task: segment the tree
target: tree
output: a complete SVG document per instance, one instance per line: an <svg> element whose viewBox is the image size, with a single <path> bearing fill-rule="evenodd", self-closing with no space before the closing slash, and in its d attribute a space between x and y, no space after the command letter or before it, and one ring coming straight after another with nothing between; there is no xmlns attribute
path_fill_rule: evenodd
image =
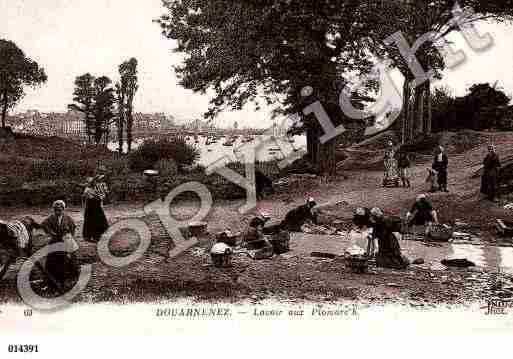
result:
<svg viewBox="0 0 513 359"><path fill-rule="evenodd" d="M94 138L94 143L99 144L103 138L108 139L108 132L114 116L113 107L115 99L114 94L114 89L110 86L112 82L108 77L104 76L96 78L89 73L77 77L75 81L75 87L73 100L75 103L68 105L69 109L83 113L86 127L86 133L90 144Z"/></svg>
<svg viewBox="0 0 513 359"><path fill-rule="evenodd" d="M7 111L15 106L25 95L25 86L34 88L46 82L47 76L44 70L34 60L27 58L23 51L18 48L16 44L8 40L0 39L0 104L2 111L2 128L5 128L6 124Z"/></svg>
<svg viewBox="0 0 513 359"><path fill-rule="evenodd" d="M134 119L133 118L133 102L135 94L138 89L137 64L138 65L137 59L131 57L131 59L122 63L119 67L119 71L121 79L116 88L119 113L118 126L118 131L119 151L122 152L123 146L123 128L126 123L127 137L127 148L128 154L131 150L132 140L132 131Z"/></svg>
<svg viewBox="0 0 513 359"><path fill-rule="evenodd" d="M94 105L93 110L95 121L95 143L99 144L104 137L107 144L110 132L110 127L115 117L114 108L115 98L114 89L110 86L112 82L107 76L103 76L94 80Z"/></svg>
<svg viewBox="0 0 513 359"><path fill-rule="evenodd" d="M433 97L433 117L434 129L437 131L448 130L469 129L480 130L493 128L500 129L509 129L508 119L510 114L511 107L509 106L510 98L500 89L487 83L483 83L473 85L468 89L468 93L462 97L453 98L447 88L436 88Z"/></svg>
<svg viewBox="0 0 513 359"><path fill-rule="evenodd" d="M124 135L125 117L126 119L125 110L125 92L122 88L121 82L118 82L115 87L116 94L117 114L115 123L117 128L118 150L119 153L123 153Z"/></svg>
<svg viewBox="0 0 513 359"><path fill-rule="evenodd" d="M367 20L368 45L372 52L381 57L387 57L393 60L395 67L400 71L404 78L401 135L403 142L411 141L420 134L430 133L432 129L431 92L431 78L417 87L414 83L415 76L410 69L407 61L400 51L396 43L385 44L383 40L400 30L411 47L420 36L431 31L437 35L430 38L416 51L416 57L424 70L432 69L434 73L434 79L439 79L445 67L444 60L436 48L435 43L447 37L450 33L461 30L460 26L464 26L487 19L499 21L510 18L513 13L513 1L509 0L435 0L431 1L419 0L382 0L380 1L367 1L364 6ZM460 15L459 25L455 22L453 10L456 3L461 7L462 11Z"/></svg>
<svg viewBox="0 0 513 359"><path fill-rule="evenodd" d="M449 129L451 121L451 116L453 112L454 104L455 99L452 94L450 88L442 86L434 89L434 90L431 96L432 98L432 114L433 126L432 128L433 132L437 132Z"/></svg>
<svg viewBox="0 0 513 359"><path fill-rule="evenodd" d="M510 99L502 90L496 88L496 84L492 87L489 83L482 83L480 84L475 84L468 89L468 94L463 98L464 108L460 107L456 109L457 115L460 123L467 122L470 118L472 128L478 130L494 128L500 127L499 124L500 119L505 115Z"/></svg>
<svg viewBox="0 0 513 359"><path fill-rule="evenodd" d="M82 113L84 117L87 138L89 143L91 143L91 139L94 134L94 116L93 112L94 108L94 87L95 77L88 73L77 77L76 78L74 84L76 85L73 94L73 100L75 103L68 105L68 108Z"/></svg>
<svg viewBox="0 0 513 359"><path fill-rule="evenodd" d="M178 42L176 51L186 55L184 64L175 68L181 85L196 92L205 93L210 89L214 92L210 108L204 117L212 118L225 109L240 110L247 102L254 102L258 110L262 101L275 108L275 114L302 113L303 108L311 99L303 99L299 93L304 86L311 86L315 91L315 98L329 108L335 109L334 117L341 119L342 115L338 105L338 94L346 83L345 74L350 73L366 73L373 63L358 42L362 35L362 15L359 9L361 0L305 0L301 1L281 0L256 1L224 0L183 0L164 2L170 12L159 20L165 36ZM322 130L317 121L311 118L304 118L310 159L320 172L334 172L336 138L322 145L319 140Z"/></svg>

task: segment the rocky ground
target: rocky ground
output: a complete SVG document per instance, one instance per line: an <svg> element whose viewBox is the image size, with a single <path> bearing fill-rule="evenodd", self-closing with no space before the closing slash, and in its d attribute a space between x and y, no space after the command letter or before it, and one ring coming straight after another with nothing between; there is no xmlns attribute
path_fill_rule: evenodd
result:
<svg viewBox="0 0 513 359"><path fill-rule="evenodd" d="M342 259L322 259L310 257L309 250L330 248L331 242L343 247L347 243L343 237L318 235L293 235L291 252L267 260L255 261L243 255L234 256L232 268L216 269L211 265L208 253L211 237L200 238L199 245L170 260L166 255L170 245L157 221L144 213L144 203L106 206L106 211L111 223L126 217L144 217L152 231L152 246L141 259L123 268L112 268L100 262L94 245L79 240L81 263L92 265L93 275L87 287L76 300L83 302L103 302L156 301L187 297L202 301L222 301L237 302L243 300L258 301L270 297L285 301L319 301L328 302L346 300L374 303L402 302L412 306L435 306L441 304L460 304L487 300L490 296L505 297L513 296L513 285L509 276L497 274L497 266L504 265L500 260L468 269L449 269L438 264L452 249L446 244L443 248L421 244L410 246L403 244L410 258L425 258L425 264L411 266L408 270L398 271L371 267L368 274L353 274ZM413 203L415 195L425 191L425 168L429 166L429 157L419 157L413 170L413 189L381 187L382 170L374 168L381 158L380 151L362 147L351 149L348 159L341 166L342 176L328 183L316 178L309 178L308 192L302 182L292 183L287 189L260 202L257 206L277 218L282 218L288 210L302 203L308 195L315 197L321 208L323 221L331 223L336 220L342 229L349 229L352 210L358 206L380 206L389 214L403 214ZM493 228L495 218L513 219L513 212L502 209L505 199L499 204L481 200L479 196L479 178L472 178L486 153L486 141L495 143L501 156L512 155L513 134L487 134L483 144L467 152L458 154L449 152L449 194L431 194L430 198L439 212L443 223L466 222L468 230L474 233L479 246L485 250L485 257L496 251L498 243ZM206 219L211 233L228 228L234 231L244 230L250 215L241 215L238 210L244 201L216 202ZM0 302L19 301L16 289L16 272L22 263L17 263L0 284ZM126 253L137 246L138 240L133 232L124 232L115 237L111 246L120 253ZM41 219L49 211L44 208L12 208L1 212L1 218L7 219L29 214ZM186 218L194 213L197 207L195 203L174 204L171 211L175 216ZM81 208L70 208L69 213L80 225L81 219ZM42 246L46 239L40 235L38 240ZM369 164L368 168L362 168L362 162Z"/></svg>

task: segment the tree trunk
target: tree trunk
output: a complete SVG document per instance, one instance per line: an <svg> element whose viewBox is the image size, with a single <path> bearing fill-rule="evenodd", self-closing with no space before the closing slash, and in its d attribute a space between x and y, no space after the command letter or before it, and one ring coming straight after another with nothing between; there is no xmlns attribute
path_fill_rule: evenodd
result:
<svg viewBox="0 0 513 359"><path fill-rule="evenodd" d="M127 153L129 153L131 152L132 142L132 137L133 119L132 108L132 104L129 104L129 107L127 113Z"/></svg>
<svg viewBox="0 0 513 359"><path fill-rule="evenodd" d="M124 128L124 116L121 114L120 113L118 120L117 126L118 134L118 150L121 155L123 152L124 136L123 138Z"/></svg>
<svg viewBox="0 0 513 359"><path fill-rule="evenodd" d="M425 133L429 135L430 134L432 133L432 101L431 86L431 82L428 80L425 85L426 87L426 91L425 95L427 104L427 119L425 129Z"/></svg>
<svg viewBox="0 0 513 359"><path fill-rule="evenodd" d="M306 132L307 142L307 156L308 160L312 165L316 173L333 176L336 175L336 139L331 140L323 144L321 143L320 139L324 133L321 127L317 124L314 124L308 128Z"/></svg>
<svg viewBox="0 0 513 359"><path fill-rule="evenodd" d="M118 99L118 116L116 124L117 124L118 151L121 155L123 152L123 148L124 140L123 135L124 131L125 113L125 99L124 92L120 91Z"/></svg>
<svg viewBox="0 0 513 359"><path fill-rule="evenodd" d="M401 141L403 145L409 141L408 131L409 111L409 106L410 90L409 81L405 78L403 86L403 99L402 114L401 137Z"/></svg>
<svg viewBox="0 0 513 359"><path fill-rule="evenodd" d="M95 134L95 144L98 145L101 143L102 139L104 134L103 135L103 130L101 124L96 123Z"/></svg>
<svg viewBox="0 0 513 359"><path fill-rule="evenodd" d="M108 145L110 138L110 122L108 122L107 124L106 122L105 133L103 138L104 142L104 146L108 146Z"/></svg>
<svg viewBox="0 0 513 359"><path fill-rule="evenodd" d="M2 128L5 128L6 126L6 120L8 105L8 97L6 92L5 91L3 95L2 112Z"/></svg>
<svg viewBox="0 0 513 359"><path fill-rule="evenodd" d="M422 86L421 86L414 89L414 96L413 113L413 117L411 121L413 126L413 135L414 137L420 134L422 134L423 130L423 121L422 96L423 90Z"/></svg>

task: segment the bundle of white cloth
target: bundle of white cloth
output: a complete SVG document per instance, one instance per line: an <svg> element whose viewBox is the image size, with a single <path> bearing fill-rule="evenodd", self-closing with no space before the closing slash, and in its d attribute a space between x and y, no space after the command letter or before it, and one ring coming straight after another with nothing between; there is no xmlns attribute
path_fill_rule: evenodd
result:
<svg viewBox="0 0 513 359"><path fill-rule="evenodd" d="M78 244L77 243L72 235L68 233L63 236L63 241L65 245L66 249L66 250L68 253L72 253L78 250L79 248Z"/></svg>
<svg viewBox="0 0 513 359"><path fill-rule="evenodd" d="M367 253L370 255L374 255L378 248L377 241L372 235L374 230L371 228L356 229L356 228L351 230L348 234L349 243L348 250L352 248L363 248L367 249L369 246L369 241L372 241L372 245L370 249L374 252L372 253Z"/></svg>
<svg viewBox="0 0 513 359"><path fill-rule="evenodd" d="M211 249L210 252L212 254L223 254L231 252L231 247L230 247L224 243L220 242L219 242L215 244L214 244Z"/></svg>

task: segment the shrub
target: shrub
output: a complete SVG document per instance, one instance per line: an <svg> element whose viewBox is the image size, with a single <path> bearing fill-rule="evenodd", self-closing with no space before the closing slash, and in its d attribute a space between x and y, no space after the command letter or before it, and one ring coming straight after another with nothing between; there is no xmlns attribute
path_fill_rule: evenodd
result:
<svg viewBox="0 0 513 359"><path fill-rule="evenodd" d="M461 153L472 149L478 146L483 142L479 135L475 132L467 130L463 130L456 133L451 139L451 144L456 152Z"/></svg>
<svg viewBox="0 0 513 359"><path fill-rule="evenodd" d="M302 158L295 161L291 164L280 171L280 177L286 177L292 174L316 174L316 170L314 166L305 158Z"/></svg>
<svg viewBox="0 0 513 359"><path fill-rule="evenodd" d="M0 176L4 175L5 176L10 176L23 178L27 175L31 164L30 160L20 159L22 158L11 156L6 156L4 157L0 157Z"/></svg>
<svg viewBox="0 0 513 359"><path fill-rule="evenodd" d="M400 151L405 151L405 152L422 154L429 155L433 154L435 149L440 143L441 135L439 134L432 134L430 135L426 135L418 139L413 143L409 144L405 144L400 147Z"/></svg>
<svg viewBox="0 0 513 359"><path fill-rule="evenodd" d="M12 205L18 206L16 205L38 206L43 205L49 207L54 200L61 199L68 203L73 203L77 204L81 202L81 196L83 192L83 187L78 183L66 180L64 181L42 181L27 183L24 184L23 188L17 188L5 193L0 193L2 204L7 206Z"/></svg>
<svg viewBox="0 0 513 359"><path fill-rule="evenodd" d="M28 176L31 181L43 180L72 179L81 178L93 175L96 167L96 161L72 161L50 160L41 160L33 163L30 168Z"/></svg>
<svg viewBox="0 0 513 359"><path fill-rule="evenodd" d="M157 161L154 167L159 173L160 176L167 178L175 176L178 172L178 168L174 160L172 159L162 159L158 161Z"/></svg>
<svg viewBox="0 0 513 359"><path fill-rule="evenodd" d="M101 164L105 166L110 174L115 176L120 175L124 176L130 173L129 162L127 157L114 157L109 159L103 160L102 159Z"/></svg>
<svg viewBox="0 0 513 359"><path fill-rule="evenodd" d="M199 153L197 149L192 146L187 144L183 138L179 137L173 137L175 138L170 138L155 140L145 140L143 144L136 150L131 153L129 157L129 165L131 170L138 172L151 168L160 160L165 159L173 159L175 162L179 170L186 166L190 166L196 162L199 157Z"/></svg>

